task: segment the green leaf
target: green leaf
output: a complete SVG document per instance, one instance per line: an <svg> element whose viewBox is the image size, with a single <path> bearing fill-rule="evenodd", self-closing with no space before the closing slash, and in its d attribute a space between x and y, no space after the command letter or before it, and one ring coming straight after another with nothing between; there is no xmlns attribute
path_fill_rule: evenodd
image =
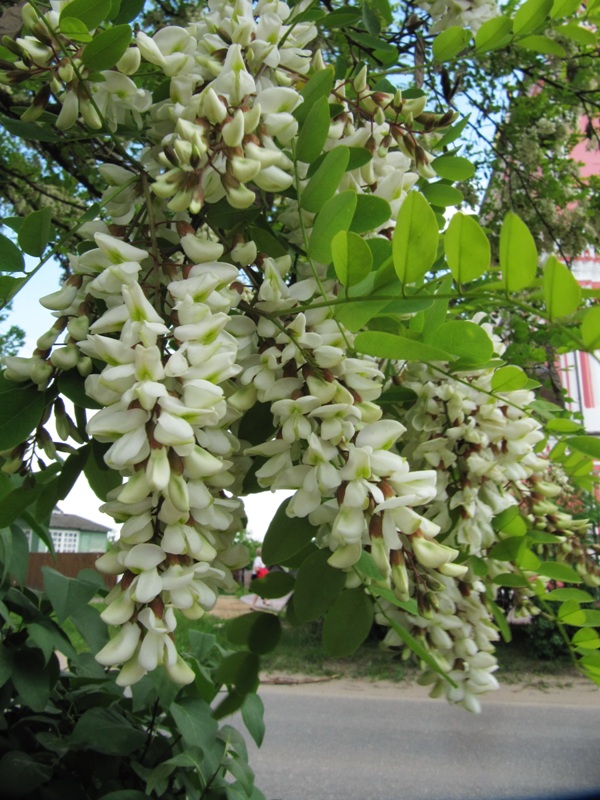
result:
<svg viewBox="0 0 600 800"><path fill-rule="evenodd" d="M435 146L436 149L442 149L450 144L459 138L469 123L470 117L468 113L465 117L446 130L446 132Z"/></svg>
<svg viewBox="0 0 600 800"><path fill-rule="evenodd" d="M420 642L392 617L387 617L387 620L393 629L404 643L417 657L431 668L435 672L441 676L453 686L456 685L431 654Z"/></svg>
<svg viewBox="0 0 600 800"><path fill-rule="evenodd" d="M458 205L463 201L464 197L463 193L458 189L443 182L429 183L423 187L422 192L425 198L433 205L444 208Z"/></svg>
<svg viewBox="0 0 600 800"><path fill-rule="evenodd" d="M445 361L454 361L454 356L446 351L425 343L404 337L384 332L367 331L359 334L356 339L355 346L358 351L372 356L396 360Z"/></svg>
<svg viewBox="0 0 600 800"><path fill-rule="evenodd" d="M515 15L513 21L513 29L514 33L524 35L533 32L544 23L553 5L553 0L527 0L518 10Z"/></svg>
<svg viewBox="0 0 600 800"><path fill-rule="evenodd" d="M505 536L524 536L527 532L528 528L528 524L520 512L517 505L511 506L500 513L493 518L492 523L493 528L496 533L501 533Z"/></svg>
<svg viewBox="0 0 600 800"><path fill-rule="evenodd" d="M70 370L59 374L57 381L58 389L60 394L65 396L73 402L74 404L83 408L96 409L102 408L102 405L88 396L85 391L85 379L75 370Z"/></svg>
<svg viewBox="0 0 600 800"><path fill-rule="evenodd" d="M58 677L57 662L56 657L52 656L52 662L48 667L44 666L43 657L41 651L22 648L15 653L15 659L14 668L11 679L24 705L28 706L33 712L40 712L44 711L49 700L51 686Z"/></svg>
<svg viewBox="0 0 600 800"><path fill-rule="evenodd" d="M594 597L586 591L575 588L559 588L551 591L544 596L546 600L565 602L563 601L571 600L580 603L594 602Z"/></svg>
<svg viewBox="0 0 600 800"><path fill-rule="evenodd" d="M328 200L332 198L335 193L346 170L349 158L349 149L344 146L338 146L327 153L320 166L311 178L302 193L300 199L300 207L310 212L316 213L320 211Z"/></svg>
<svg viewBox="0 0 600 800"><path fill-rule="evenodd" d="M451 60L462 51L466 48L471 38L471 33L463 28L458 26L453 26L446 29L436 36L433 41L432 48L433 56L436 61L442 62Z"/></svg>
<svg viewBox="0 0 600 800"><path fill-rule="evenodd" d="M407 284L419 281L431 268L436 260L439 237L438 224L434 213L426 199L419 192L411 191L401 207L397 219L392 241L392 248L394 268L401 282Z"/></svg>
<svg viewBox="0 0 600 800"><path fill-rule="evenodd" d="M0 115L0 123L8 132L14 136L28 140L48 142L57 142L60 138L54 130L48 126L5 117Z"/></svg>
<svg viewBox="0 0 600 800"><path fill-rule="evenodd" d="M440 156L432 161L431 165L440 177L452 181L462 181L467 180L475 175L475 166L467 158L455 156Z"/></svg>
<svg viewBox="0 0 600 800"><path fill-rule="evenodd" d="M365 278L371 271L373 264L372 252L366 242L356 233L341 231L336 234L331 243L331 249L334 267L337 277L344 286L349 287L355 285Z"/></svg>
<svg viewBox="0 0 600 800"><path fill-rule="evenodd" d="M414 598L404 601L398 599L392 590L377 584L376 586L370 586L369 590L372 595L383 598L392 604L412 615L417 616L420 614L417 602Z"/></svg>
<svg viewBox="0 0 600 800"><path fill-rule="evenodd" d="M373 157L372 153L365 147L349 147L349 152L350 154L346 172L352 171L361 167L370 162ZM360 195L358 196L371 199L381 199L371 195Z"/></svg>
<svg viewBox="0 0 600 800"><path fill-rule="evenodd" d="M332 259L331 252L331 243L335 235L340 231L349 229L357 206L357 196L355 192L348 190L335 195L324 206L316 218L309 242L309 256L319 262L326 264L330 263Z"/></svg>
<svg viewBox="0 0 600 800"><path fill-rule="evenodd" d="M512 640L512 633L503 611L496 603L493 599L490 588L486 593L486 601L488 606L492 613L494 620L500 631L503 639L507 644Z"/></svg>
<svg viewBox="0 0 600 800"><path fill-rule="evenodd" d="M40 483L30 488L23 486L19 487L3 498L0 507L0 527L6 527L19 518L23 512L32 507L40 495L44 487Z"/></svg>
<svg viewBox="0 0 600 800"><path fill-rule="evenodd" d="M264 715L264 705L260 697L256 694L248 694L245 699L241 707L242 718L245 725L252 738L259 748L262 744L265 732Z"/></svg>
<svg viewBox="0 0 600 800"><path fill-rule="evenodd" d="M512 39L512 20L505 16L498 16L483 23L475 35L475 44L477 53L482 53L492 51L504 47Z"/></svg>
<svg viewBox="0 0 600 800"><path fill-rule="evenodd" d="M596 460L600 460L600 439L594 436L585 436L577 436L566 439L566 444L573 450L591 457Z"/></svg>
<svg viewBox="0 0 600 800"><path fill-rule="evenodd" d="M557 41L549 37L541 35L531 35L515 42L518 46L531 51L542 54L554 55L560 57L566 57L567 54L565 48Z"/></svg>
<svg viewBox="0 0 600 800"><path fill-rule="evenodd" d="M557 19L574 14L580 8L581 4L580 0L554 0L550 12L550 17L553 19Z"/></svg>
<svg viewBox="0 0 600 800"><path fill-rule="evenodd" d="M374 195L358 194L356 208L352 222L350 226L350 230L356 233L361 233L373 230L384 224L391 219L392 212L389 203L385 200Z"/></svg>
<svg viewBox="0 0 600 800"><path fill-rule="evenodd" d="M60 21L60 30L62 35L74 41L84 43L88 43L93 40L93 36L89 32L87 26L80 20L74 17L66 17Z"/></svg>
<svg viewBox="0 0 600 800"><path fill-rule="evenodd" d="M111 0L73 0L61 9L60 20L68 17L78 19L84 23L90 31L94 29L109 16L111 9Z"/></svg>
<svg viewBox="0 0 600 800"><path fill-rule="evenodd" d="M528 579L520 575L512 573L503 573L493 577L493 583L497 585L513 588L524 588L530 585Z"/></svg>
<svg viewBox="0 0 600 800"><path fill-rule="evenodd" d="M113 26L96 36L83 50L82 61L92 71L108 70L115 65L127 50L131 41L132 32L130 26L126 24Z"/></svg>
<svg viewBox="0 0 600 800"><path fill-rule="evenodd" d="M460 359L461 367L464 363L475 366L487 363L493 356L493 343L484 329L474 322L461 320L453 320L443 324L429 333L425 337L425 343L446 351Z"/></svg>
<svg viewBox="0 0 600 800"><path fill-rule="evenodd" d="M252 581L250 588L251 591L263 598L270 599L280 598L290 593L294 588L295 579L292 574L276 571L270 573L259 579Z"/></svg>
<svg viewBox="0 0 600 800"><path fill-rule="evenodd" d="M343 8L337 9L326 15L321 22L321 27L327 29L341 27L345 27L352 25L360 19L361 14L359 9L348 6Z"/></svg>
<svg viewBox="0 0 600 800"><path fill-rule="evenodd" d="M502 225L500 239L500 264L502 271L502 281L506 292L517 292L531 285L535 278L538 261L538 256L534 240L527 227L515 213L509 212L505 217Z"/></svg>
<svg viewBox="0 0 600 800"><path fill-rule="evenodd" d="M260 612L256 613L244 614L227 622L225 628L226 635L231 642L235 644L245 645L251 652L260 655L270 652L277 646L281 635L281 623L277 616Z"/></svg>
<svg viewBox="0 0 600 800"><path fill-rule="evenodd" d="M25 280L24 278L19 279L2 275L0 275L0 298L4 301L4 305L14 298L19 291Z"/></svg>
<svg viewBox="0 0 600 800"><path fill-rule="evenodd" d="M328 136L331 119L327 97L319 97L310 109L300 130L296 147L296 158L306 163L310 163L316 160L321 154Z"/></svg>
<svg viewBox="0 0 600 800"><path fill-rule="evenodd" d="M301 565L297 575L294 597L294 610L299 621L306 622L317 619L325 614L344 587L346 577L343 572L330 566L327 562L332 553L328 550L319 550L308 557Z"/></svg>
<svg viewBox="0 0 600 800"><path fill-rule="evenodd" d="M106 708L90 708L81 715L69 739L69 744L109 755L122 756L132 753L144 745L147 737L146 731L134 728L117 710Z"/></svg>
<svg viewBox="0 0 600 800"><path fill-rule="evenodd" d="M119 12L113 21L115 25L132 22L143 10L146 0L123 0Z"/></svg>
<svg viewBox="0 0 600 800"><path fill-rule="evenodd" d="M209 749L216 735L218 727L216 722L212 719L210 706L198 698L185 698L179 702L170 704L169 710L184 741L189 747L197 747Z"/></svg>
<svg viewBox="0 0 600 800"><path fill-rule="evenodd" d="M561 262L554 256L550 256L547 260L544 269L543 279L544 299L546 309L551 320L570 315L578 309L581 298L581 288L578 282L566 265Z"/></svg>
<svg viewBox="0 0 600 800"><path fill-rule="evenodd" d="M93 583L75 578L69 578L48 567L42 567L45 591L56 614L59 624L61 624L81 607L86 606L97 593L97 586Z"/></svg>
<svg viewBox="0 0 600 800"><path fill-rule="evenodd" d="M0 272L7 272L24 271L25 267L25 263L23 255L17 245L5 236L0 233Z"/></svg>
<svg viewBox="0 0 600 800"><path fill-rule="evenodd" d="M484 231L474 218L459 212L452 217L447 230L444 235L444 246L446 258L454 279L460 284L474 280L480 277L489 269L491 256L490 243Z"/></svg>
<svg viewBox="0 0 600 800"><path fill-rule="evenodd" d="M584 47L596 45L596 36L595 32L579 25L575 24L565 24L555 28L556 33L569 39Z"/></svg>
<svg viewBox="0 0 600 800"><path fill-rule="evenodd" d="M308 114L315 103L321 98L328 98L333 87L334 76L334 72L333 68L329 67L315 73L301 90L300 93L303 98L303 102L294 110L293 114L301 126L306 119ZM333 16L330 13L328 17Z"/></svg>
<svg viewBox="0 0 600 800"><path fill-rule="evenodd" d="M223 659L218 666L214 674L215 680L220 682L228 686L235 686L241 693L246 694L254 691L258 685L258 678L259 658L255 653L237 652ZM267 618L277 619L269 615L263 615ZM240 705L244 701L240 699Z"/></svg>
<svg viewBox="0 0 600 800"><path fill-rule="evenodd" d="M31 431L40 423L45 406L45 396L33 383L16 383L7 380L0 374L0 450L6 450L11 449L26 440Z"/></svg>
<svg viewBox="0 0 600 800"><path fill-rule="evenodd" d="M108 492L120 485L121 485L122 479L118 471L110 469L105 462L103 456L110 445L101 443L94 440L90 441L90 449L88 457L83 470L86 478L93 491L100 500L106 501Z"/></svg>
<svg viewBox="0 0 600 800"><path fill-rule="evenodd" d="M596 306L586 310L581 327L581 336L586 347L586 349L592 351L600 348L600 306Z"/></svg>
<svg viewBox="0 0 600 800"><path fill-rule="evenodd" d="M371 554L363 550L358 562L354 565L354 569L359 571L361 575L376 581L382 581L383 576Z"/></svg>
<svg viewBox="0 0 600 800"><path fill-rule="evenodd" d="M349 655L356 651L368 636L373 622L373 605L362 588L344 590L336 599L334 603L325 616L322 635L324 648L331 657L341 657Z"/></svg>
<svg viewBox="0 0 600 800"><path fill-rule="evenodd" d="M310 524L306 518L289 517L285 514L291 498L288 498L280 505L271 522L265 536L262 551L262 557L267 565L280 564L307 546L316 534L316 529Z"/></svg>
<svg viewBox="0 0 600 800"><path fill-rule="evenodd" d="M53 767L36 760L26 752L19 750L10 750L3 754L0 760L0 785L7 798L33 797L36 789L51 779Z"/></svg>
<svg viewBox="0 0 600 800"><path fill-rule="evenodd" d="M547 421L545 428L547 431L555 433L574 433L582 431L582 424L570 419L558 418Z"/></svg>
<svg viewBox="0 0 600 800"><path fill-rule="evenodd" d="M564 563L552 562L542 562L539 568L539 574L540 574L552 580L556 580L578 584L583 582L581 576L571 567Z"/></svg>
<svg viewBox="0 0 600 800"><path fill-rule="evenodd" d="M526 547L526 545L524 537L510 537L495 544L491 549L489 553L489 557L500 561L517 561L520 555Z"/></svg>
<svg viewBox="0 0 600 800"><path fill-rule="evenodd" d="M52 213L50 207L46 207L40 210L32 212L24 219L18 234L18 242L22 250L29 255L37 257L41 257L49 240L51 232L51 223Z"/></svg>

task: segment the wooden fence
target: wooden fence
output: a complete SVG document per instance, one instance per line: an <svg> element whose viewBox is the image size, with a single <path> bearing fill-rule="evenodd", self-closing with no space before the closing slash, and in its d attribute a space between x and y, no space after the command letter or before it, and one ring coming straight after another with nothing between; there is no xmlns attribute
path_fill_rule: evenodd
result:
<svg viewBox="0 0 600 800"><path fill-rule="evenodd" d="M54 556L49 553L30 553L26 583L26 587L39 590L43 588L43 580L42 567L47 566L68 577L76 577L79 572L84 569L94 569L95 562L103 553L59 553ZM111 588L116 582L116 576L106 575L98 572L103 578L107 588Z"/></svg>

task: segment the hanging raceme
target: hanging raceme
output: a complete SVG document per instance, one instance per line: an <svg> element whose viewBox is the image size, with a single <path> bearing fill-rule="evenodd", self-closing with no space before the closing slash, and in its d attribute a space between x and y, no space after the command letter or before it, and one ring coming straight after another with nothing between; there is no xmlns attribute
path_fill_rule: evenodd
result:
<svg viewBox="0 0 600 800"><path fill-rule="evenodd" d="M336 576L311 605L299 589L299 616L324 615L325 643L335 655L352 651L366 638L373 617L389 628L385 644L416 653L432 691L477 712L479 695L496 687L493 645L502 624L494 597L499 586L515 587L517 610L527 609L552 577L550 547L557 564L595 586L598 572L582 560L581 526L557 511L551 498L554 481L537 449L545 434L527 410L533 395L501 359L503 348L488 322L457 304L478 302L473 283L489 273L490 246L484 229L471 217L454 217L440 247L443 207L463 198L450 179L472 174L461 157L436 158L462 131L451 109L429 111L427 94L371 78L365 64L344 75L326 64L311 3L210 1L207 12L186 26L167 25L154 34L129 29L130 18L111 17L110 5L52 0L50 12L28 3L23 12L28 31L17 42L10 80L35 79L46 87L28 112L30 120L50 97L58 110L53 122L63 137L97 136L99 173L106 186L98 215L77 226L80 240L69 253L71 275L60 289L40 300L58 320L39 340L32 358L6 358L5 378L36 387L57 418L63 441L76 434L95 440L88 452L118 477L105 488L103 510L122 526L119 541L97 566L121 579L108 595L102 617L116 632L96 656L101 665L119 668L118 684L134 684L161 665L175 683L190 684L196 677L174 644L178 614L194 620L213 608L220 590L234 588L232 570L247 564L247 552L234 538L245 525L241 496L249 485L294 491L268 534L264 549L294 557L311 540L317 545L300 567L299 587L313 586L311 574ZM535 248L528 250L527 279L519 278L519 242L532 243L523 222L510 213L500 243L503 295L535 289ZM469 22L474 31L497 13L489 2L465 9L424 3L438 30ZM44 426L26 443L14 442L6 471L18 472L37 450L57 454ZM23 222L30 254L42 256L50 237L50 215L38 210ZM85 379L85 392L71 390L78 409L77 427L55 396L69 380ZM507 544L505 516L517 509L524 546ZM542 562L529 546L532 525L547 529ZM392 398L400 383L412 407L400 414ZM552 318L574 312L576 300L554 314ZM82 409L95 409L84 429Z"/></svg>

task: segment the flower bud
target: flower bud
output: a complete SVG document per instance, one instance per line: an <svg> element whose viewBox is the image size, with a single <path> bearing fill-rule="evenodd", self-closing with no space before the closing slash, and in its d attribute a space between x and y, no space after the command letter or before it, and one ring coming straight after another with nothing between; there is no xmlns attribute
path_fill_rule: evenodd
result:
<svg viewBox="0 0 600 800"><path fill-rule="evenodd" d="M126 50L124 55L120 58L116 65L117 68L121 73L129 76L135 74L139 68L141 61L141 53L137 47L131 47Z"/></svg>

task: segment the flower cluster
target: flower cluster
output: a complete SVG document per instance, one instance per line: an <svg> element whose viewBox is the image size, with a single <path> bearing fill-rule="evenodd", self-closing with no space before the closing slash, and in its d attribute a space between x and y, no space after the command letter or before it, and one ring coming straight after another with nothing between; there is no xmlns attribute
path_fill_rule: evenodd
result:
<svg viewBox="0 0 600 800"><path fill-rule="evenodd" d="M471 29L475 34L486 21L497 16L499 12L496 0L419 0L418 6L429 14L433 21L431 28L432 33L438 33L451 27L458 26Z"/></svg>
<svg viewBox="0 0 600 800"><path fill-rule="evenodd" d="M419 178L435 177L429 145L454 115L426 113L426 98L370 89L364 68L351 79L334 81L320 54L306 49L317 33L313 24L299 17L309 4L210 0L207 15L185 27L167 26L151 37L142 32L114 67L92 81L77 48L61 28L61 0L43 17L26 4L27 35L16 44L25 55L15 70L48 70L50 90L61 105L56 125L64 131L78 123L92 130L138 126L143 142L99 167L108 188L102 199L109 220L84 224L78 253L69 255L71 274L60 290L41 299L58 319L41 338L32 359L7 358L5 377L46 388L65 371L78 370L88 396L102 408L88 421L87 434L99 444L106 465L124 481L108 494L103 510L123 525L117 546L97 561L100 569L121 579L109 594L102 618L118 631L96 657L102 665L121 668L117 682L127 686L161 665L178 684L193 681L193 673L178 655L174 641L178 613L195 620L214 606L219 588L233 586L231 570L247 562L246 550L233 542L244 521L240 493L247 470L260 458L254 475L262 488L294 490L286 514L308 520L331 565L346 572L346 584L380 592L377 618L390 627L385 644L404 647L407 631L439 668L424 675L434 691L476 712L480 693L496 688L493 643L499 634L490 619L483 576L470 567L500 540L492 521L527 496L527 513L550 524L559 518L543 498L545 462L536 452L541 427L522 410L531 399L528 391L492 393L493 368L447 375L442 365L408 364L400 378L418 399L402 421L386 418L378 401L389 377L379 362L356 352L356 337L332 310L341 290L326 265L311 257L310 232L320 219L306 197L316 167L299 158L299 112L310 75L329 77L323 97L332 113L321 122L322 156L339 147L348 167L331 191L352 193L376 208L376 221L360 229L386 254L400 205ZM446 6L430 7L439 27L465 20L474 28L492 13L490 4ZM275 432L259 444L243 441L241 420L258 402L268 407ZM168 90L157 99L136 83L141 65L166 79ZM57 401L55 412L65 439L75 429ZM235 220L254 221L262 212L265 228L245 229ZM48 454L53 448L45 431L36 441ZM490 577L509 568L488 559ZM439 678L439 670L448 672L454 686ZM360 562L371 564L370 577L361 572Z"/></svg>

